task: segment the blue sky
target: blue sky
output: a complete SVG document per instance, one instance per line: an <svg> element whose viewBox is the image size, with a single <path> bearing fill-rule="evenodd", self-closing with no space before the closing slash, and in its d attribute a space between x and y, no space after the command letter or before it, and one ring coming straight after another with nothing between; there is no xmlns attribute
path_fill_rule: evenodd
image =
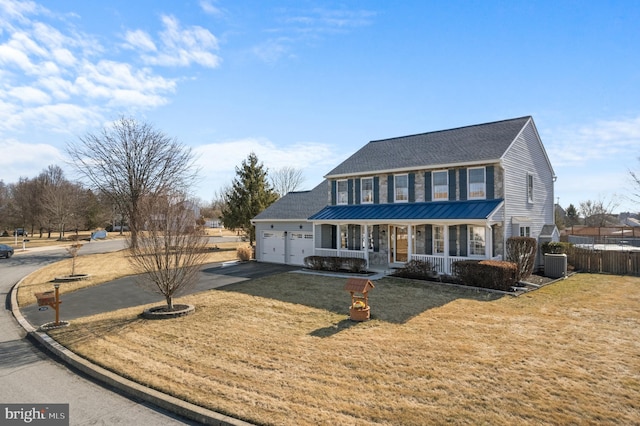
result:
<svg viewBox="0 0 640 426"><path fill-rule="evenodd" d="M20 176L33 177L50 164L62 165L71 179L75 176L65 162L64 145L89 132L96 132L121 114L142 119L196 150L202 170L202 181L194 192L207 202L234 177L234 169L252 150L269 169L291 166L303 169L305 180L302 189L311 189L334 167L369 141L532 115L556 173L556 194L562 206L598 199L616 202L618 211L640 211L640 205L630 202L630 171L640 169L640 2L631 1L284 1L164 0L26 1L0 0L0 179L15 183Z"/></svg>

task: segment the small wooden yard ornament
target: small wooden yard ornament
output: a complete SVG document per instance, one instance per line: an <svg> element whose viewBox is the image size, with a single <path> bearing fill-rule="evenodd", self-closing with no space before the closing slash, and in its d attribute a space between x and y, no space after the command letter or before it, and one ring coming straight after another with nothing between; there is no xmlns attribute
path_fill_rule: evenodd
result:
<svg viewBox="0 0 640 426"><path fill-rule="evenodd" d="M370 307L368 303L368 292L375 287L372 282L365 278L349 278L344 288L345 290L351 293L350 319L354 321L365 321L370 319Z"/></svg>

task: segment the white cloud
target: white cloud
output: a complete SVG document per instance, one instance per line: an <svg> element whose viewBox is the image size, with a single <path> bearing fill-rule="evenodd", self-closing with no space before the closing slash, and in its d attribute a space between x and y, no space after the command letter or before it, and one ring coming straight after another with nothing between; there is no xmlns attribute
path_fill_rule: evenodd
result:
<svg viewBox="0 0 640 426"><path fill-rule="evenodd" d="M293 11L287 8L281 8L278 20L278 26L265 31L270 33L279 35L259 43L251 49L252 53L264 62L273 63L285 57L296 57L294 46L298 43L307 43L311 41L315 42L328 36L343 33L372 24L376 13L366 10L332 9L317 8L311 10Z"/></svg>
<svg viewBox="0 0 640 426"><path fill-rule="evenodd" d="M6 183L11 183L18 182L20 177L32 177L36 176L45 168L51 164L64 164L63 156L61 152L51 145L42 143L27 143L14 139L0 139L3 154L0 158L0 169L1 173L0 178Z"/></svg>
<svg viewBox="0 0 640 426"><path fill-rule="evenodd" d="M260 44L253 47L252 52L265 63L274 63L281 59L282 57L290 55L291 49L291 40L286 38L280 38L276 39L269 39Z"/></svg>
<svg viewBox="0 0 640 426"><path fill-rule="evenodd" d="M155 52L157 49L151 37L145 32L141 30L137 30L135 31L129 31L125 34L125 38L127 42L126 46L132 48L137 48L146 51L151 51Z"/></svg>
<svg viewBox="0 0 640 426"><path fill-rule="evenodd" d="M82 123L104 122L104 116L148 109L168 104L170 95L176 92L178 79L165 78L153 68L136 66L142 56L136 55L129 61L109 55L123 53L112 46L103 47L92 34L80 33L64 19L55 19L55 27L47 23L47 19L60 17L34 3L22 3L0 0L0 27L3 37L0 42L0 131L18 131L39 128L70 132ZM192 64L213 67L219 64L220 58L213 53L218 49L217 39L207 30L199 26L181 27L177 19L165 16L161 19L165 29L159 34L160 40L157 44L149 34L141 30L126 31L126 46L141 51L150 64L161 65L188 66Z"/></svg>
<svg viewBox="0 0 640 426"><path fill-rule="evenodd" d="M268 169L272 170L287 166L301 169L305 178L304 187L298 189L311 189L322 181L322 176L335 166L336 155L333 147L325 144L309 142L302 142L287 146L279 146L264 138L246 138L244 139L201 145L194 149L198 159L198 164L201 169L202 182L199 196L204 199L211 199L216 191L229 184L235 176L235 168L241 164L251 152L255 153L259 160Z"/></svg>
<svg viewBox="0 0 640 426"><path fill-rule="evenodd" d="M216 37L205 28L198 26L192 26L182 29L177 19L172 16L165 15L161 18L165 28L160 34L161 45L156 54L146 54L142 55L143 60L148 64L152 65L185 67L193 64L197 64L205 67L214 68L220 65L221 58L212 52L218 50L218 42Z"/></svg>
<svg viewBox="0 0 640 426"><path fill-rule="evenodd" d="M50 131L62 133L75 133L83 131L86 127L93 127L99 125L102 121L102 110L98 107L89 107L68 103L60 103L56 104L45 105L26 110L19 115L20 123L23 127L33 126L37 124L38 127L44 128Z"/></svg>
<svg viewBox="0 0 640 426"><path fill-rule="evenodd" d="M206 13L210 15L218 16L223 14L221 10L217 7L215 6L211 0L200 0L199 4L200 4L201 9Z"/></svg>
<svg viewBox="0 0 640 426"><path fill-rule="evenodd" d="M45 104L50 102L51 98L48 94L41 90L31 87L16 87L9 90L8 94L26 104Z"/></svg>
<svg viewBox="0 0 640 426"><path fill-rule="evenodd" d="M551 161L554 166L582 165L590 161L610 159L615 156L637 156L640 143L640 117L612 120L603 120L584 125L571 126L546 132L543 139Z"/></svg>

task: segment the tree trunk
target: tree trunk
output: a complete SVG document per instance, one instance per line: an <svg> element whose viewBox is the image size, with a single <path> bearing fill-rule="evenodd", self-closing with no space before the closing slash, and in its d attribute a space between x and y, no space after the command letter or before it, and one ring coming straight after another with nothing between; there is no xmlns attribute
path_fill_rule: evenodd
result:
<svg viewBox="0 0 640 426"><path fill-rule="evenodd" d="M173 301L173 300L172 296L165 296L167 304L167 310L170 312L174 310Z"/></svg>

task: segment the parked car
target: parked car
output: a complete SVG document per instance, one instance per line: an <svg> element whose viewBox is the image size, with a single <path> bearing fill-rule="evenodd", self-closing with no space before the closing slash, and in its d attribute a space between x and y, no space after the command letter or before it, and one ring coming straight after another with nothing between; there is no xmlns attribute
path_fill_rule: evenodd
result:
<svg viewBox="0 0 640 426"><path fill-rule="evenodd" d="M4 230L0 236L3 237L8 237L9 235L8 231L6 230Z"/></svg>
<svg viewBox="0 0 640 426"><path fill-rule="evenodd" d="M26 237L28 236L28 232L23 228L16 228L13 235L16 236L22 236Z"/></svg>
<svg viewBox="0 0 640 426"><path fill-rule="evenodd" d="M0 244L0 257L6 258L10 258L14 253L14 250L11 246L3 244Z"/></svg>
<svg viewBox="0 0 640 426"><path fill-rule="evenodd" d="M127 232L131 229L129 229L129 226L125 225L123 226L117 225L110 225L106 227L106 231L109 232L119 232L121 229L122 227L122 231Z"/></svg>

